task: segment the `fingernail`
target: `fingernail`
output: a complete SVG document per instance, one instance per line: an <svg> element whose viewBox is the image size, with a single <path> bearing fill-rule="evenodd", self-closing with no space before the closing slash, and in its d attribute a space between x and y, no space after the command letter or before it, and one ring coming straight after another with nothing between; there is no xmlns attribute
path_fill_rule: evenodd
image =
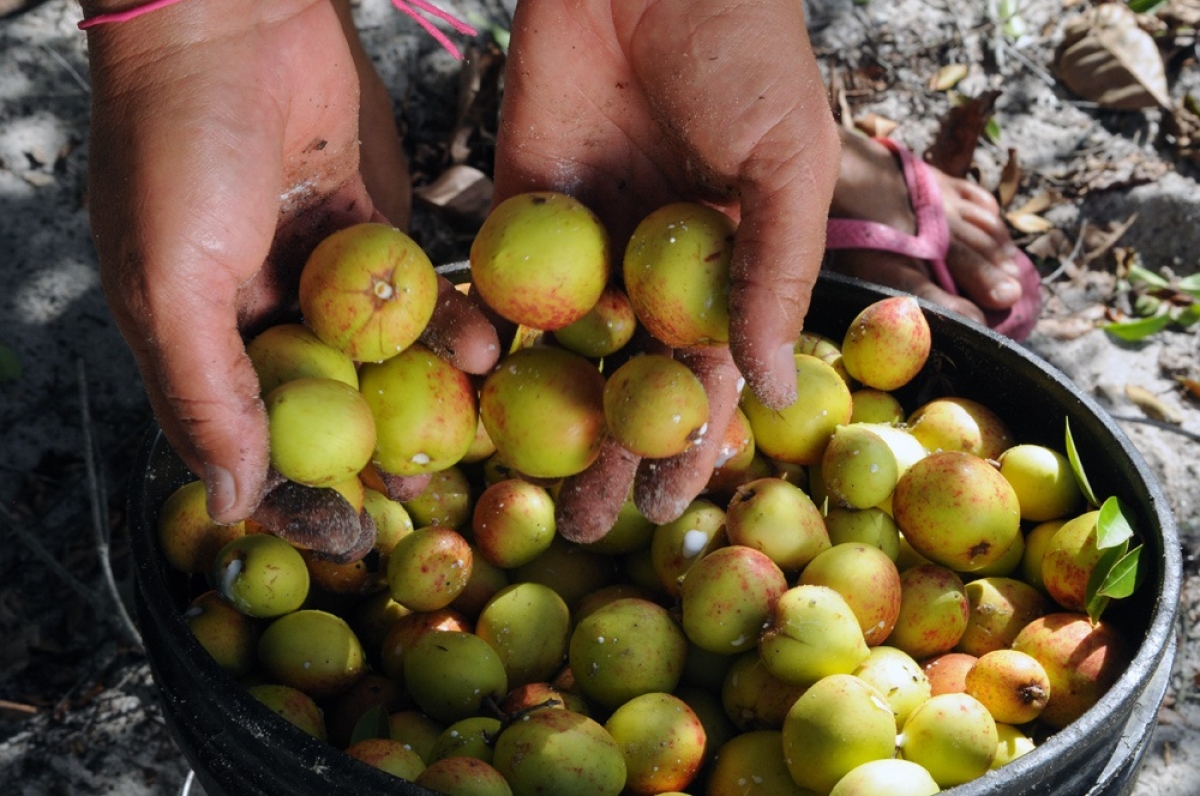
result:
<svg viewBox="0 0 1200 796"><path fill-rule="evenodd" d="M231 473L225 468L211 464L206 466L205 475L205 481L207 493L207 506L209 514L215 519L228 513L237 502L237 489L235 481Z"/></svg>
<svg viewBox="0 0 1200 796"><path fill-rule="evenodd" d="M1010 279L1005 279L994 286L991 291L991 296L997 303L1004 304L1010 304L1015 302L1020 298L1022 290L1020 284L1014 280Z"/></svg>

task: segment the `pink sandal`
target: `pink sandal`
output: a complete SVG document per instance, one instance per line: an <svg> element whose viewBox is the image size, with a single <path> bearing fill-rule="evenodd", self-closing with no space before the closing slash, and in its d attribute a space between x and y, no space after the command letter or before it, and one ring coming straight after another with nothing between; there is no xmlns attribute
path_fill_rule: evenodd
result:
<svg viewBox="0 0 1200 796"><path fill-rule="evenodd" d="M890 138L878 138L877 140L899 157L916 221L917 235L906 234L879 222L865 220L837 218L828 220L826 249L862 249L886 251L929 262L932 279L944 290L953 295L961 295L945 263L950 243L950 237L939 188L931 168L906 148ZM1026 340L1036 324L1042 301L1042 291L1039 274L1028 257L1017 251L1017 263L1021 273L1022 297L1012 308L998 311L984 310L987 325L997 332L1018 341Z"/></svg>

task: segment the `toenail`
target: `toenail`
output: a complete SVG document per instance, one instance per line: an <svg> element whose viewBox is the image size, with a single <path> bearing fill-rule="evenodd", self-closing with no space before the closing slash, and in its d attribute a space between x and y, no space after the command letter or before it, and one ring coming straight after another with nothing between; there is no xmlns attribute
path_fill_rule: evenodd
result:
<svg viewBox="0 0 1200 796"><path fill-rule="evenodd" d="M993 286L991 293L992 299L1001 304L1006 304L1014 302L1019 299L1022 291L1019 283L1011 279L1006 279Z"/></svg>

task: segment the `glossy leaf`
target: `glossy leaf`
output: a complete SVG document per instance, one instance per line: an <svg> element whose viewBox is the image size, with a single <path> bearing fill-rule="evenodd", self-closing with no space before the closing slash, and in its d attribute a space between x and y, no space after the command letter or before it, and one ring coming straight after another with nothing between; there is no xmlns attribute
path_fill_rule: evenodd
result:
<svg viewBox="0 0 1200 796"><path fill-rule="evenodd" d="M1134 530L1126 512L1126 508L1119 498L1112 496L1105 500L1099 511L1097 519L1097 547L1101 549L1114 548L1134 537Z"/></svg>
<svg viewBox="0 0 1200 796"><path fill-rule="evenodd" d="M1130 596L1136 591L1144 576L1144 570L1141 566L1141 552L1144 546L1138 545L1121 556L1109 570L1098 590L1098 594L1115 599L1122 599Z"/></svg>
<svg viewBox="0 0 1200 796"><path fill-rule="evenodd" d="M1098 506L1099 502L1096 499L1091 486L1087 478L1074 442L1070 427L1069 420L1066 420L1065 443L1067 456L1079 487L1085 498L1091 506Z"/></svg>
<svg viewBox="0 0 1200 796"><path fill-rule="evenodd" d="M1113 597L1102 592L1102 588L1114 567L1126 554L1128 545L1127 541L1118 546L1110 548L1105 551L1093 569L1089 578L1085 594L1085 611L1093 621L1098 621Z"/></svg>
<svg viewBox="0 0 1200 796"><path fill-rule="evenodd" d="M1128 341L1137 341L1145 339L1161 331L1171 323L1171 318L1169 314L1164 313L1154 316L1106 324L1101 327L1106 332L1120 339Z"/></svg>

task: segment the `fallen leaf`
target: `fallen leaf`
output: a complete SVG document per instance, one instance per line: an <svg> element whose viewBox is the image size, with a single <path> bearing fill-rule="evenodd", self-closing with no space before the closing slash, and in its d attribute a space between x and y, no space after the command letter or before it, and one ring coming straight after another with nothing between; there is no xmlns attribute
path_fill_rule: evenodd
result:
<svg viewBox="0 0 1200 796"><path fill-rule="evenodd" d="M1154 39L1138 26L1138 16L1121 3L1107 3L1091 9L1067 25L1062 42L1056 50L1055 71L1066 86L1077 95L1107 108L1122 110L1135 110L1152 107L1169 107L1170 100L1164 64Z"/></svg>
<svg viewBox="0 0 1200 796"><path fill-rule="evenodd" d="M1200 399L1200 381L1194 379L1183 377L1177 377L1177 380L1193 398Z"/></svg>
<svg viewBox="0 0 1200 796"><path fill-rule="evenodd" d="M1183 421L1182 416L1178 410L1168 404L1146 389L1132 384L1127 384L1125 388L1126 397L1143 411L1148 417L1179 426Z"/></svg>
<svg viewBox="0 0 1200 796"><path fill-rule="evenodd" d="M474 218L481 221L486 214L491 202L493 190L493 183L481 170L462 164L452 166L440 174L432 183L414 189L414 196L432 206L437 207L467 218Z"/></svg>
<svg viewBox="0 0 1200 796"><path fill-rule="evenodd" d="M970 171L976 146L991 117L995 103L1002 92L993 89L952 108L941 121L936 139L926 153L926 160L933 166L954 177L964 178Z"/></svg>
<svg viewBox="0 0 1200 796"><path fill-rule="evenodd" d="M1193 95L1188 94L1162 118L1161 134L1164 141L1182 158L1200 164L1200 104Z"/></svg>
<svg viewBox="0 0 1200 796"><path fill-rule="evenodd" d="M1019 189L1021 178L1021 170L1017 150L1013 148L1008 148L1008 158L1003 166L997 191L999 204L1002 208L1007 207L1012 203Z"/></svg>
<svg viewBox="0 0 1200 796"><path fill-rule="evenodd" d="M865 134L872 137L886 137L898 127L898 122L873 113L869 113L854 120L854 127Z"/></svg>
<svg viewBox="0 0 1200 796"><path fill-rule="evenodd" d="M1138 214L1134 213L1126 220L1108 228L1089 227L1085 236L1083 262L1088 263L1093 262L1113 250L1115 246L1137 219ZM1119 256L1124 257L1125 253Z"/></svg>
<svg viewBox="0 0 1200 796"><path fill-rule="evenodd" d="M969 66L965 64L949 64L940 68L932 77L929 82L929 88L934 91L947 91L951 89L968 76L969 72Z"/></svg>
<svg viewBox="0 0 1200 796"><path fill-rule="evenodd" d="M1055 228L1055 224L1042 216L1026 213L1006 213L1005 217L1009 224L1018 231L1025 234L1041 234Z"/></svg>

